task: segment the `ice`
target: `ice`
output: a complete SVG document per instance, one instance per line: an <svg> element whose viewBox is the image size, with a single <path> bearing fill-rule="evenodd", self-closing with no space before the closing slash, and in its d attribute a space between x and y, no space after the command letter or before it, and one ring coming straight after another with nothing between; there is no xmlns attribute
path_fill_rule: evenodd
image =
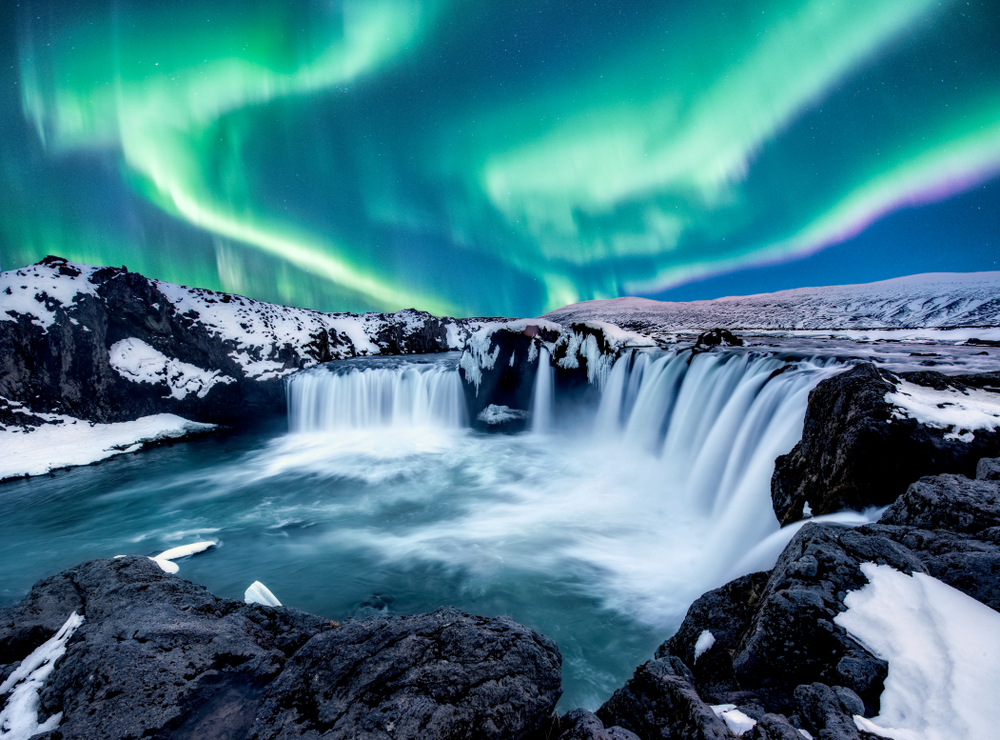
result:
<svg viewBox="0 0 1000 740"><path fill-rule="evenodd" d="M200 553L217 545L217 541L202 541L198 542L171 548L157 555L154 559L171 561L175 559Z"/></svg>
<svg viewBox="0 0 1000 740"><path fill-rule="evenodd" d="M277 607L282 606L280 602L266 586L259 581L255 581L245 590L245 602Z"/></svg>
<svg viewBox="0 0 1000 740"><path fill-rule="evenodd" d="M49 423L33 428L0 428L0 446L5 451L0 457L0 479L43 474L58 468L88 464L137 449L137 445L164 439L173 439L214 429L216 425L193 422L172 414L160 414L143 417L134 421L106 424L92 423L65 415L34 413Z"/></svg>
<svg viewBox="0 0 1000 740"><path fill-rule="evenodd" d="M179 565L169 560L166 560L155 557L148 558L155 563L165 572L169 574L176 574L179 570Z"/></svg>
<svg viewBox="0 0 1000 740"><path fill-rule="evenodd" d="M757 725L756 721L742 712L733 704L723 704L719 705L709 705L713 711L726 725L728 729L733 735L738 736L753 729Z"/></svg>
<svg viewBox="0 0 1000 740"><path fill-rule="evenodd" d="M895 392L887 393L884 399L898 408L893 414L898 418L913 418L921 423L936 428L953 430L945 435L946 439L960 439L966 442L973 441L975 430L993 430L1000 426L1000 393L971 388L964 392L951 388L941 391L918 385L901 379L895 382Z"/></svg>
<svg viewBox="0 0 1000 740"><path fill-rule="evenodd" d="M529 414L525 411L511 408L504 405L491 404L478 414L477 419L489 425L495 425L505 423L509 421L525 419Z"/></svg>
<svg viewBox="0 0 1000 740"><path fill-rule="evenodd" d="M227 384L235 382L233 378L223 375L217 370L208 371L166 356L140 339L128 338L114 343L109 350L109 364L123 377L134 382L143 382L155 385L164 384L170 389L170 396L180 401L192 392L200 398L204 398L213 386L219 383Z"/></svg>
<svg viewBox="0 0 1000 740"><path fill-rule="evenodd" d="M65 654L67 642L85 619L74 611L55 635L32 652L0 686L0 695L10 694L0 715L0 738L7 740L24 740L36 734L50 732L57 728L63 714L58 713L39 723L38 714L40 703L40 693L59 658Z"/></svg>
<svg viewBox="0 0 1000 740"><path fill-rule="evenodd" d="M715 638L711 631L707 630L703 630L700 634L696 641L694 649L694 658L695 662L709 649L715 644Z"/></svg>
<svg viewBox="0 0 1000 740"><path fill-rule="evenodd" d="M836 616L835 621L876 656L888 662L888 675L880 702L880 714L874 718L854 717L858 729L898 740L953 740L957 738L989 738L997 736L996 699L1000 692L1000 613L928 575L919 573L909 576L890 567L867 562L861 567L870 584L845 596L846 611Z"/></svg>

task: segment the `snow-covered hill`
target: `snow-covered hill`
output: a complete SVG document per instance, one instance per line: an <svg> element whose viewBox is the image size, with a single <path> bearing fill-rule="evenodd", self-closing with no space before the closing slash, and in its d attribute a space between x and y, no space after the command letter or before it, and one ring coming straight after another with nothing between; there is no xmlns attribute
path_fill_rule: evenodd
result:
<svg viewBox="0 0 1000 740"><path fill-rule="evenodd" d="M465 339L482 321L433 317L425 312L406 310L390 314L332 314L265 303L235 295L159 282L122 268L86 266L50 256L36 265L0 273L0 407L1 430L6 421L16 427L28 425L26 414L45 414L96 423L130 422L149 415L172 414L200 423L241 423L267 413L283 413L283 375L318 363L362 355L423 353L463 348Z"/></svg>
<svg viewBox="0 0 1000 740"><path fill-rule="evenodd" d="M866 284L792 289L773 293L687 302L664 302L634 297L591 301L570 305L545 314L542 318L565 324L573 321L596 320L610 322L631 330L651 332L676 331L694 331L718 327L734 329L890 329L1000 326L1000 271L971 273L927 273Z"/></svg>

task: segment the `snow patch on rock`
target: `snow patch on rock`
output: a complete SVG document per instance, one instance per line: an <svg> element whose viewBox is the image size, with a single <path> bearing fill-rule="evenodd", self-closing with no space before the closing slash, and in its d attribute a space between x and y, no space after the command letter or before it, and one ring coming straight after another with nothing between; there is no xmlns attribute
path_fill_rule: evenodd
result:
<svg viewBox="0 0 1000 740"><path fill-rule="evenodd" d="M723 704L719 705L709 705L718 718L722 719L730 733L738 737L751 730L756 726L757 722L753 719L741 711L733 704Z"/></svg>
<svg viewBox="0 0 1000 740"><path fill-rule="evenodd" d="M707 630L703 630L697 639L694 648L694 660L696 663L702 654L703 654L715 644L716 639L711 631Z"/></svg>
<svg viewBox="0 0 1000 740"><path fill-rule="evenodd" d="M259 581L255 581L246 589L244 599L247 604L258 604L275 607L282 606L280 602L268 588Z"/></svg>
<svg viewBox="0 0 1000 740"><path fill-rule="evenodd" d="M899 379L894 384L896 390L886 394L885 400L896 407L892 414L897 419L911 418L930 427L949 430L944 439L955 439L967 442L973 441L975 430L993 430L1000 427L1000 394L970 387L964 391L952 388L938 390Z"/></svg>
<svg viewBox="0 0 1000 740"><path fill-rule="evenodd" d="M46 329L56 320L55 308L71 306L82 295L96 295L96 286L88 279L97 268L68 262L34 264L24 268L0 273L0 320L17 321L17 315L30 316L32 323Z"/></svg>
<svg viewBox="0 0 1000 740"><path fill-rule="evenodd" d="M848 594L844 600L847 609L833 620L875 655L888 662L888 675L880 701L880 714L870 719L855 715L855 723L859 729L896 740L942 740L995 737L997 725L995 705L1000 686L1000 614L972 598L926 574L907 575L888 566L865 563L860 567L870 584Z"/></svg>
<svg viewBox="0 0 1000 740"><path fill-rule="evenodd" d="M52 732L61 723L62 711L39 723L40 694L57 661L66 653L66 643L85 619L74 611L54 636L33 651L0 686L0 695L10 694L0 715L0 736L6 740L24 740L36 734Z"/></svg>
<svg viewBox="0 0 1000 740"><path fill-rule="evenodd" d="M115 343L109 350L109 364L123 377L134 382L149 383L155 385L164 384L169 388L171 397L181 400L191 393L195 393L199 398L204 398L213 386L219 383L226 384L236 382L233 378L223 375L217 370L208 371L166 356L140 339L128 338Z"/></svg>

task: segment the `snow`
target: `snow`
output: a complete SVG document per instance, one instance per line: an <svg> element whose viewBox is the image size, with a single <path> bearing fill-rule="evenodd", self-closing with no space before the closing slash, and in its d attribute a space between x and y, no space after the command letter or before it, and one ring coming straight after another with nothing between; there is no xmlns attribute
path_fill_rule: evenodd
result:
<svg viewBox="0 0 1000 740"><path fill-rule="evenodd" d="M956 738L988 738L997 736L996 700L1000 690L1000 614L935 578L919 573L909 576L887 566L865 563L860 567L870 583L845 597L846 611L836 616L835 621L878 658L888 661L888 675L880 702L881 714L870 719L854 716L859 729L896 740L952 740Z"/></svg>
<svg viewBox="0 0 1000 740"><path fill-rule="evenodd" d="M713 711L726 725L728 729L733 735L738 736L753 729L756 725L756 721L742 712L733 704L723 704L719 705L709 705Z"/></svg>
<svg viewBox="0 0 1000 740"><path fill-rule="evenodd" d="M10 694L0 715L0 736L6 740L24 740L36 734L50 732L58 726L62 718L61 711L42 722L38 722L38 711L40 707L40 693L57 662L66 652L66 643L85 619L74 611L55 635L32 652L0 686L0 695Z"/></svg>
<svg viewBox="0 0 1000 740"><path fill-rule="evenodd" d="M45 328L51 326L56 316L54 309L58 303L65 307L72 304L82 295L96 295L96 286L88 280L97 268L73 263L65 263L61 265L48 265L38 264L15 270L0 273L0 320L17 321L16 314L30 315L33 324ZM64 267L65 273L60 273L60 266Z"/></svg>
<svg viewBox="0 0 1000 740"><path fill-rule="evenodd" d="M971 388L963 392L953 388L941 391L918 385L901 379L895 382L895 392L886 393L885 400L897 407L892 414L897 418L911 418L921 423L935 428L952 430L944 437L948 439L958 439L968 443L974 440L974 430L993 430L1000 426L1000 393Z"/></svg>
<svg viewBox="0 0 1000 740"><path fill-rule="evenodd" d="M165 572L169 574L176 574L179 570L179 565L169 560L165 560L155 557L148 558L155 563Z"/></svg>
<svg viewBox="0 0 1000 740"><path fill-rule="evenodd" d="M326 314L316 311L276 305L228 294L154 281L155 286L168 298L179 314L188 314L216 337L233 342L236 348L229 355L241 365L248 377L259 379L275 377L299 368L284 368L284 364L271 359L286 343L298 349L304 347L323 331L346 336L358 354L379 354L380 350L371 340L365 330L366 317L341 314ZM374 315L367 318L369 322L375 320Z"/></svg>
<svg viewBox="0 0 1000 740"><path fill-rule="evenodd" d="M266 586L259 581L255 581L245 590L245 603L254 603L269 606L278 607L282 606L280 602Z"/></svg>
<svg viewBox="0 0 1000 740"><path fill-rule="evenodd" d="M146 443L159 440L176 438L213 429L216 425L193 422L172 414L162 414L147 416L134 421L106 424L88 422L65 415L34 413L49 422L35 428L0 428L0 447L5 451L0 457L0 479L43 474L58 468L89 464L118 454L136 451ZM17 410L15 402L8 402Z"/></svg>
<svg viewBox="0 0 1000 740"><path fill-rule="evenodd" d="M454 350L460 350L464 348L465 344L465 337L459 326L453 323L446 324L446 339L449 349Z"/></svg>
<svg viewBox="0 0 1000 740"><path fill-rule="evenodd" d="M700 634L696 641L694 649L694 661L696 662L701 656L703 654L715 644L715 638L711 631L707 630L703 630Z"/></svg>
<svg viewBox="0 0 1000 740"><path fill-rule="evenodd" d="M570 305L545 314L545 318L565 324L575 321L600 320L631 328L667 331L701 330L719 327L751 329L791 330L844 329L856 330L917 328L926 334L927 327L997 327L1000 323L1000 272L936 273L910 276L866 284L793 289L772 293L687 302L665 302L633 297L591 301ZM972 331L970 335L985 338L980 331Z"/></svg>
<svg viewBox="0 0 1000 740"><path fill-rule="evenodd" d="M164 384L170 389L169 396L179 400L194 392L201 399L218 383L228 384L235 382L233 378L223 375L217 370L208 371L166 356L140 339L128 338L113 344L109 351L109 364L123 377L134 382L141 382L155 385Z"/></svg>
<svg viewBox="0 0 1000 740"><path fill-rule="evenodd" d="M525 411L511 408L504 405L491 404L478 414L477 419L489 425L495 425L514 420L518 420L527 418L529 414Z"/></svg>

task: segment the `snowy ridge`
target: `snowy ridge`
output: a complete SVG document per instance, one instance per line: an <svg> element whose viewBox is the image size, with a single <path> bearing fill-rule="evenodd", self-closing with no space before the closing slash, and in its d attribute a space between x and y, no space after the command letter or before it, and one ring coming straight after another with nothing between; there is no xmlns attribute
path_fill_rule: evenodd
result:
<svg viewBox="0 0 1000 740"><path fill-rule="evenodd" d="M722 327L734 329L896 329L938 327L942 328L1000 326L1000 271L971 273L929 273L865 284L793 289L773 293L686 302L665 302L633 297L591 301L569 305L545 314L543 318L565 324L573 321L602 320L633 330L686 331Z"/></svg>
<svg viewBox="0 0 1000 740"><path fill-rule="evenodd" d="M67 306L77 302L82 295L97 296L96 286L90 279L93 273L100 268L72 263L57 265L39 263L17 270L0 272L0 321L17 321L17 314L27 315L35 325L47 329L55 321L56 315L54 310L58 305Z"/></svg>
<svg viewBox="0 0 1000 740"><path fill-rule="evenodd" d="M247 379L268 380L327 360L386 353L429 351L419 342L440 329L441 338L430 351L462 349L470 332L484 323L480 321L437 319L424 312L408 309L389 314L328 313L261 302L236 295L152 280L147 282L166 298L175 313L190 327L203 329L210 337L226 345L229 357L240 367ZM0 273L0 322L15 322L26 316L32 324L47 331L57 319L57 309L63 308L72 324L80 326L74 312L86 295L101 302L101 284L129 274L123 268L95 267L49 257L35 265ZM123 370L124 357L115 368L127 375L135 373ZM154 312L163 308L158 301L149 307ZM208 383L228 382L223 375ZM172 372L166 365L154 375ZM212 368L200 372L211 374ZM136 381L152 379L135 377Z"/></svg>

